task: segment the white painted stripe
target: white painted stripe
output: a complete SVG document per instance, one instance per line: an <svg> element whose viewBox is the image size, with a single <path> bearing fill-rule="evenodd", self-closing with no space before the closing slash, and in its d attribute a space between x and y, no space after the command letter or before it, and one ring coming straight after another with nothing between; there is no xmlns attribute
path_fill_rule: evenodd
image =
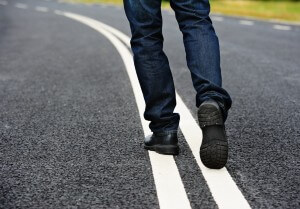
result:
<svg viewBox="0 0 300 209"><path fill-rule="evenodd" d="M253 21L245 20L240 20L239 23L243 25L247 25L250 26L254 25L254 22Z"/></svg>
<svg viewBox="0 0 300 209"><path fill-rule="evenodd" d="M63 15L63 12L59 10L55 10L54 13L58 15Z"/></svg>
<svg viewBox="0 0 300 209"><path fill-rule="evenodd" d="M41 12L48 12L48 8L39 6L38 6L34 8L36 9L34 10Z"/></svg>
<svg viewBox="0 0 300 209"><path fill-rule="evenodd" d="M219 21L220 22L224 20L224 18L219 16L213 16L210 18L214 21Z"/></svg>
<svg viewBox="0 0 300 209"><path fill-rule="evenodd" d="M5 5L3 6L7 5L7 1L0 1L0 5Z"/></svg>
<svg viewBox="0 0 300 209"><path fill-rule="evenodd" d="M286 25L274 25L273 28L279 30L285 30L286 31L291 30L291 27Z"/></svg>
<svg viewBox="0 0 300 209"><path fill-rule="evenodd" d="M17 3L16 2L15 7L22 9L26 9L29 7L25 4L19 3Z"/></svg>
<svg viewBox="0 0 300 209"><path fill-rule="evenodd" d="M160 208L165 209L190 209L191 207L188 199L175 162L173 156L161 155L154 152L149 152L150 159L158 197ZM143 120L143 113L145 106L143 97L135 70L132 56L130 52L125 45L110 32L106 31L108 27L104 28L102 23L93 19L72 13L64 12L63 15L70 18L78 21L89 26L104 35L116 48L120 54L125 65L133 90L137 104L145 136L152 134L148 126L150 122ZM125 35L122 36L124 39Z"/></svg>
<svg viewBox="0 0 300 209"><path fill-rule="evenodd" d="M181 130L184 135L187 142L190 147L199 167L201 170L203 175L206 180L209 187L216 202L220 209L239 209L241 208L246 209L250 208L248 203L235 183L228 172L226 168L218 170L209 169L205 167L202 163L200 159L199 153L199 149L202 141L202 133L197 123L179 95L176 92L177 105L175 111L179 112L181 116L180 125ZM100 22L98 22L99 26L107 30L113 34L125 43L130 48L130 38L126 35L120 31L110 26ZM139 117L143 118L142 113ZM135 86L139 85L137 82ZM139 111L142 112L143 108Z"/></svg>

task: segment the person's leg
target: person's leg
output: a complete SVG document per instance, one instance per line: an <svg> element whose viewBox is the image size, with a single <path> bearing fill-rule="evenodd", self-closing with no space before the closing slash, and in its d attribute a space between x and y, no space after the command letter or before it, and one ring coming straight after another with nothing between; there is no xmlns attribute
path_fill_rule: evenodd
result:
<svg viewBox="0 0 300 209"><path fill-rule="evenodd" d="M198 107L205 101L209 99L213 99L218 103L221 108L225 122L227 114L232 102L230 97L226 90L222 88L222 81L220 65L220 57L219 42L211 21L209 17L210 7L208 0L171 0L171 6L175 12L178 23L183 35L184 42L188 67L190 71L194 87L197 93L196 96L196 106Z"/></svg>
<svg viewBox="0 0 300 209"><path fill-rule="evenodd" d="M146 108L144 114L144 119L151 121L149 126L153 133L172 133L177 132L180 117L178 113L173 112L176 105L175 91L172 74L171 73L168 60L163 50L162 20L161 13L161 0L124 0L124 7L126 15L129 21L132 35L131 42L131 46L134 56L134 62L137 74L146 104Z"/></svg>
<svg viewBox="0 0 300 209"><path fill-rule="evenodd" d="M210 168L214 168L218 169L224 167L227 161L228 155L228 144L226 136L224 123L227 117L227 114L232 102L230 97L226 90L222 88L222 81L220 65L220 56L219 43L209 15L210 7L208 0L171 0L171 5L175 12L180 29L182 31L186 53L187 63L191 74L194 87L196 91L196 105L198 108L198 116L199 124L203 134L203 138L200 150L200 157L204 165Z"/></svg>

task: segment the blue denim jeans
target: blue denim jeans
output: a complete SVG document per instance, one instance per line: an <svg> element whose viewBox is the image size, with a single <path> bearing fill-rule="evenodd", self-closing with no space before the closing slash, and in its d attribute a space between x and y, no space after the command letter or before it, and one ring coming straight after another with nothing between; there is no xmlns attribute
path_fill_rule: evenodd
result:
<svg viewBox="0 0 300 209"><path fill-rule="evenodd" d="M176 105L176 101L174 83L169 64L168 59L163 50L162 20L161 9L161 0L124 0L124 7L126 15L129 21L132 35L131 42L131 47L133 52L136 71L143 94L146 105L144 113L144 118L150 122L149 128L155 133L165 133L176 132L178 128L180 118L179 114L173 112ZM199 107L202 102L208 99L213 99L218 102L223 112L224 122L227 118L227 114L232 102L230 96L226 90L222 88L222 81L220 65L220 57L219 42L209 16L210 10L210 5L208 0L171 0L170 4L176 15L177 22L182 33L186 54L187 64L190 71L193 84L196 91L196 107Z"/></svg>

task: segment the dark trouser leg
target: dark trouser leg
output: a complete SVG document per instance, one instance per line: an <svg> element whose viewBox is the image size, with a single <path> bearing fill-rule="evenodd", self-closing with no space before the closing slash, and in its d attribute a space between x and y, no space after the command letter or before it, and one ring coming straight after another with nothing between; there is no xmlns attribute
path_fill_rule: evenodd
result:
<svg viewBox="0 0 300 209"><path fill-rule="evenodd" d="M217 101L223 112L224 121L226 120L228 111L232 102L230 96L225 89L222 88L222 81L220 65L220 57L219 42L214 29L210 17L209 19L210 6L208 0L171 0L171 6L175 12L178 23L183 36L188 67L190 71L194 87L197 93L196 96L196 105L198 108L202 102L208 99L213 99Z"/></svg>
<svg viewBox="0 0 300 209"><path fill-rule="evenodd" d="M165 132L165 133L176 132L178 128L180 118L178 113L173 113L176 103L175 91L172 74L171 73L168 60L163 50L162 22L161 11L161 0L124 0L124 6L127 18L129 19L132 35L131 42L131 46L134 56L134 62L137 74L146 104L146 108L144 114L144 119L151 121L149 126L152 131L156 133Z"/></svg>

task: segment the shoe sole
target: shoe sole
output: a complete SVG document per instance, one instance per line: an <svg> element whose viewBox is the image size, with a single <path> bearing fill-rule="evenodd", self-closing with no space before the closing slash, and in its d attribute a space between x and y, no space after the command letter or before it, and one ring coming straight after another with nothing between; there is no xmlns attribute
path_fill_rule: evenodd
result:
<svg viewBox="0 0 300 209"><path fill-rule="evenodd" d="M226 165L228 157L228 143L226 139L226 138L223 140L213 140L203 145L203 143L200 148L200 158L202 162L206 167L214 169L218 169L222 168ZM206 126L213 125L224 125L221 110L211 104L204 104L198 111L198 118L201 129L202 128Z"/></svg>
<svg viewBox="0 0 300 209"><path fill-rule="evenodd" d="M144 145L144 148L147 150L154 151L160 154L169 155L178 155L179 153L179 146L171 145L160 145L148 146Z"/></svg>

